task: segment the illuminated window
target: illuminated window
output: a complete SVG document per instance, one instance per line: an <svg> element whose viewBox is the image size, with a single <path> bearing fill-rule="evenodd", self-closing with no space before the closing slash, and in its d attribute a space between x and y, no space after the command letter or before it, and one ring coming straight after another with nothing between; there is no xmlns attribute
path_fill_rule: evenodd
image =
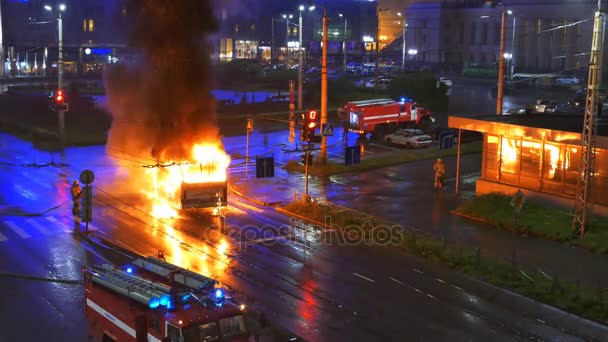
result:
<svg viewBox="0 0 608 342"><path fill-rule="evenodd" d="M255 31L256 28L254 23L253 25L252 23L251 27L251 31Z"/></svg>
<svg viewBox="0 0 608 342"><path fill-rule="evenodd" d="M239 32L239 26L237 23L235 26L235 33Z"/></svg>
<svg viewBox="0 0 608 342"><path fill-rule="evenodd" d="M83 32L86 32L87 30L87 20L85 19L83 19L83 23L82 28Z"/></svg>
<svg viewBox="0 0 608 342"><path fill-rule="evenodd" d="M93 32L95 28L94 21L93 19L89 19L88 22L88 30L89 32Z"/></svg>

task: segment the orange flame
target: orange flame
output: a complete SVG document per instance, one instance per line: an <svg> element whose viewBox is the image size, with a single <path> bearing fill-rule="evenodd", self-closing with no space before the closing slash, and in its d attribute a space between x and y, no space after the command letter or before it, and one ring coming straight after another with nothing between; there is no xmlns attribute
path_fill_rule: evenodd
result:
<svg viewBox="0 0 608 342"><path fill-rule="evenodd" d="M170 166L152 168L146 171L146 175L151 181L153 190L145 192L147 196L152 202L151 214L157 218L175 218L179 216L177 210L180 206L180 200L179 195L182 183L195 183L218 182L225 181L227 176L227 169L230 163L230 158L219 146L211 144L195 144L192 149L192 160L171 161L166 164L175 164Z"/></svg>

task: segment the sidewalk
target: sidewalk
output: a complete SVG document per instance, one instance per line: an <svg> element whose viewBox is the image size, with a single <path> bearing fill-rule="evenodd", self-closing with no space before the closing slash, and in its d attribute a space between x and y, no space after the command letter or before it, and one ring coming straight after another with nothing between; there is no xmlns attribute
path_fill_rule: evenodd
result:
<svg viewBox="0 0 608 342"><path fill-rule="evenodd" d="M309 195L318 198L322 198L334 203L371 214L406 227L429 233L439 239L445 239L447 243L480 249L481 255L500 259L511 263L514 250L516 262L527 269L541 271L552 277L576 283L593 290L608 287L607 256L593 253L553 241L529 237L515 236L509 232L468 220L449 213L463 200L473 195L475 180L478 176L480 155L470 155L462 157L461 174L461 195L455 195L455 157L445 158L448 172L443 193L433 193L431 172L433 160L418 161L371 171L327 177L309 177ZM295 191L301 194L304 188L304 175L299 173L288 173L280 167L275 168L275 178L255 179L255 169L250 167L249 178L240 173L231 174L229 182L231 189L253 200L266 205L286 204L293 200Z"/></svg>

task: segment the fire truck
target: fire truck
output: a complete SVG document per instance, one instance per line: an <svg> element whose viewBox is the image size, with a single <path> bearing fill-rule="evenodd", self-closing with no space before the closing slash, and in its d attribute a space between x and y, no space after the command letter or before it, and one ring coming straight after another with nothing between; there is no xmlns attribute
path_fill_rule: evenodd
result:
<svg viewBox="0 0 608 342"><path fill-rule="evenodd" d="M349 131L355 132L363 136L369 133L377 133L382 130L382 133L391 132L400 127L404 128L417 127L429 133L432 131L435 120L432 116L430 111L418 105L411 99L402 98L399 102L391 99L379 99L348 102L344 107L339 110L339 116Z"/></svg>
<svg viewBox="0 0 608 342"><path fill-rule="evenodd" d="M244 314L245 307L231 300L215 280L171 264L154 257L139 257L130 264L122 267L106 264L85 267L83 271L85 276L85 310L89 325L90 340L97 342L131 341L180 342L209 341L246 341L248 337Z"/></svg>

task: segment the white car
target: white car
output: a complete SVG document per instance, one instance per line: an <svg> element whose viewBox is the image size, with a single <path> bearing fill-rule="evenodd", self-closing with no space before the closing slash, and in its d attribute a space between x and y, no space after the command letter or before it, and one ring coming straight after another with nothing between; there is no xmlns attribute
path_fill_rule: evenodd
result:
<svg viewBox="0 0 608 342"><path fill-rule="evenodd" d="M391 134L385 135L385 142L388 144L398 145L410 148L417 148L429 146L432 144L432 140L431 136L427 135L423 131L415 129L400 129L395 132Z"/></svg>
<svg viewBox="0 0 608 342"><path fill-rule="evenodd" d="M556 83L562 85L572 85L579 84L580 82L580 80L574 76L563 76L565 77L560 77L555 80Z"/></svg>
<svg viewBox="0 0 608 342"><path fill-rule="evenodd" d="M440 77L439 79L439 83L440 82L444 84L448 87L452 87L453 86L453 82L445 77Z"/></svg>

